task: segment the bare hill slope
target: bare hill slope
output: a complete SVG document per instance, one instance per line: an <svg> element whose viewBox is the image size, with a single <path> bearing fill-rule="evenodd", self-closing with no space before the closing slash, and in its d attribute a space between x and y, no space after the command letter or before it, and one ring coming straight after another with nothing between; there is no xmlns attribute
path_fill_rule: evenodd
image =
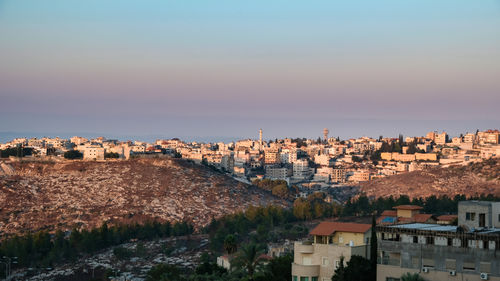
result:
<svg viewBox="0 0 500 281"><path fill-rule="evenodd" d="M112 222L133 222L153 218L165 221L175 221L188 220L198 227L209 223L212 217L217 217L243 209L250 205L287 204L268 193L251 186L240 183L227 176L215 172L205 167L174 159L135 159L137 160L98 162L70 161L51 163L29 162L20 162L4 163L0 175L0 232L5 233L15 233L31 230L62 228L70 228L76 225L87 227L97 227L105 221Z"/></svg>
<svg viewBox="0 0 500 281"><path fill-rule="evenodd" d="M500 159L496 158L483 161L465 166L456 166L445 168L434 168L392 176L375 180L361 184L361 192L365 192L367 196L380 197L407 195L412 198L415 197L427 197L433 195L444 195L453 196L457 194L475 195L486 194L492 194L500 196Z"/></svg>

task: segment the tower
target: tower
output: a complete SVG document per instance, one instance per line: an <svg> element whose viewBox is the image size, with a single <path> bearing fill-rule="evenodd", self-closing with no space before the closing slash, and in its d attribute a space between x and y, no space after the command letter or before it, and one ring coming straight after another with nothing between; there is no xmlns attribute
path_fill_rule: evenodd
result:
<svg viewBox="0 0 500 281"><path fill-rule="evenodd" d="M262 140L263 133L261 128L259 131L259 150L262 150L263 145Z"/></svg>
<svg viewBox="0 0 500 281"><path fill-rule="evenodd" d="M325 142L328 141L328 137L329 131L327 128L324 128L323 132L324 136L324 140Z"/></svg>

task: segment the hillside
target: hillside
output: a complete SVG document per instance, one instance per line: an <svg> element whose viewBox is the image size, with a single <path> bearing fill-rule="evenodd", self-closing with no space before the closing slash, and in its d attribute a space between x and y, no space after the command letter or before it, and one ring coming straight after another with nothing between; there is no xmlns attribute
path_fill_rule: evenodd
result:
<svg viewBox="0 0 500 281"><path fill-rule="evenodd" d="M432 168L425 170L411 172L379 179L367 182L361 184L361 191L372 197L387 197L391 195L397 197L400 195L407 195L411 197L427 197L433 195L444 195L453 196L457 194L475 195L486 194L492 194L500 196L500 159L496 158L463 166L454 166L446 168Z"/></svg>
<svg viewBox="0 0 500 281"><path fill-rule="evenodd" d="M105 222L138 222L153 218L164 221L177 221L186 220L198 227L208 224L213 217L217 217L243 209L250 205L287 204L268 193L251 186L240 183L231 178L201 166L175 159L137 159L126 161L88 162L82 161L44 162L9 162L0 164L0 233L16 233L32 230L61 228L68 229L74 226L95 227Z"/></svg>

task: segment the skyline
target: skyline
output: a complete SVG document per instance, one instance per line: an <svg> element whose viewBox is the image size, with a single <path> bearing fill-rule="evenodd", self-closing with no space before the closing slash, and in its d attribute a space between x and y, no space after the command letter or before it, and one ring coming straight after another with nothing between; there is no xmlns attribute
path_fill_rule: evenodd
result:
<svg viewBox="0 0 500 281"><path fill-rule="evenodd" d="M260 127L270 137L318 137L325 126L333 135L339 137L417 135L433 130L447 130L452 135L462 132L497 128L500 120L500 35L500 1L484 1L475 4L469 1L391 1L335 3L320 1L314 4L297 1L254 1L250 3L228 1L183 3L171 1L87 1L83 3L71 1L0 1L0 132L24 132L65 134L71 132L134 136L161 135L180 138L188 136L255 137Z"/></svg>

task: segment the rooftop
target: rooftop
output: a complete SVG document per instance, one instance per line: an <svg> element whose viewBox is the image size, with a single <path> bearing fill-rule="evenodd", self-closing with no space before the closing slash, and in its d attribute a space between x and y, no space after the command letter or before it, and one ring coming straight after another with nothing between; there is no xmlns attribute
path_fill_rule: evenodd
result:
<svg viewBox="0 0 500 281"><path fill-rule="evenodd" d="M400 206L395 206L394 209L401 210L420 210L424 208L416 205L398 205Z"/></svg>
<svg viewBox="0 0 500 281"><path fill-rule="evenodd" d="M326 236L331 235L336 232L342 232L363 233L367 232L371 228L370 224L349 223L339 222L322 222L314 228L310 233L312 235L317 235Z"/></svg>

